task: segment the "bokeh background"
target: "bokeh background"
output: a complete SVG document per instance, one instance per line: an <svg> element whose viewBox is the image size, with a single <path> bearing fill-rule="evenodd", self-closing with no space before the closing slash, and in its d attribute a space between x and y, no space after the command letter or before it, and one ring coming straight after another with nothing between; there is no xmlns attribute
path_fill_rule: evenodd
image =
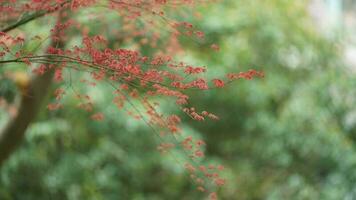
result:
<svg viewBox="0 0 356 200"><path fill-rule="evenodd" d="M266 199L270 200L299 199L347 200L356 199L356 6L356 1L328 0L293 1L281 0L227 0L216 5L199 7L200 18L186 18L206 33L207 42L199 45L193 44L188 40L181 40L186 52L180 59L196 64L209 66L208 75L217 76L233 71L243 71L251 68L263 70L266 78L249 81L238 81L221 90L212 90L205 92L191 92L192 102L198 109L206 109L218 115L221 120L213 123L196 123L184 117L183 129L188 132L207 141L206 156L208 161L223 164L226 168L224 175L229 183L218 192L221 199L233 200L238 199L249 200ZM78 103L74 98L64 98L64 109L49 112L45 108L28 130L21 146L0 169L0 200L22 199L28 200L49 199L89 200L112 199L157 200L176 199L194 200L202 198L192 184L186 172L170 155L162 155L156 150L157 142L151 130L143 123L114 110L110 103L112 88L103 86L92 88L77 83L76 89L94 95L97 108L107 116L104 121L96 122L90 119L90 115L75 108ZM16 99L16 87L9 80L0 80L0 95L9 99ZM175 108L172 102L162 102L164 112L174 112ZM4 124L8 117L7 111L0 110L0 127ZM209 51L210 42L220 44L220 51L216 53ZM41 24L32 23L24 28L41 30ZM78 17L85 23L96 26L92 21ZM82 76L73 72L73 80ZM147 55L152 49L142 48ZM176 155L183 154L177 150Z"/></svg>

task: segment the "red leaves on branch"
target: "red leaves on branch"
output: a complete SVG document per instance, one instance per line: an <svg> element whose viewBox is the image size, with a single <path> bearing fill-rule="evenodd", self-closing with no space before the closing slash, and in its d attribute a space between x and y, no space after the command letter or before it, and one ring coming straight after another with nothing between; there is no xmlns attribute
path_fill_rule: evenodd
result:
<svg viewBox="0 0 356 200"><path fill-rule="evenodd" d="M62 104L58 103L52 103L47 105L48 110L57 110L63 107Z"/></svg>
<svg viewBox="0 0 356 200"><path fill-rule="evenodd" d="M50 31L48 37L57 42L68 38L74 33L84 33L80 36L82 41L80 45L69 46L65 49L60 49L55 45L48 47L44 54L23 51L23 47L28 41L24 34L13 35L0 31L0 62L5 59L23 63L30 67L35 75L42 75L51 69L54 69L54 80L59 83L65 83L67 70L86 72L91 76L79 80L80 83L93 87L100 83L108 85L114 89L112 102L119 111L124 110L128 115L146 122L162 140L157 149L162 153L170 151L175 148L180 148L186 153L189 160L184 166L189 173L198 190L205 193L210 193L210 199L217 199L217 195L207 186L212 182L217 188L222 186L227 182L218 174L225 168L221 165L202 165L200 162L204 156L205 141L184 135L180 125L181 119L178 113L166 116L160 112L160 104L154 101L158 99L173 100L178 108L192 119L200 122L220 119L215 115L206 111L198 111L193 107L188 107L190 98L188 91L193 90L205 91L214 88L222 88L233 81L240 79L250 80L256 77L264 77L264 73L256 70L250 70L246 72L232 73L227 74L226 77L206 78L207 67L195 66L176 61L174 55L181 50L179 43L179 37L188 37L201 41L205 40L204 32L197 30L190 22L178 21L169 18L169 12L164 12L164 8L170 8L170 11L179 10L180 6L194 6L196 2L191 0L180 1L154 0L143 1L139 0L109 0L107 8L120 16L122 23L116 30L114 24L109 24L111 30L116 33L122 44L129 44L139 41L128 48L109 46L112 42L102 35L92 35L88 28L73 20L69 20L56 24ZM0 12L4 13L10 19L18 19L24 12L43 12L47 15L58 10L74 12L79 9L89 7L100 1L88 0L35 0L21 1L11 0L7 5L0 5ZM73 88L73 92L79 102L77 107L90 113L91 119L101 122L105 117L103 113L95 111L95 102L86 94L77 94ZM62 104L59 102L68 91L60 87L53 93L57 102L46 105L49 110L56 110L62 108ZM140 45L151 48L153 52L152 56L142 55L139 50ZM163 24L172 32L167 36L159 32ZM220 47L216 44L212 44L210 48L215 51L219 51ZM35 39L44 42L41 36L34 36ZM20 49L13 53L11 49ZM143 25L140 20L146 21ZM165 24L158 23L163 20Z"/></svg>
<svg viewBox="0 0 356 200"><path fill-rule="evenodd" d="M265 73L254 70L250 70L247 72L231 73L227 74L227 78L231 81L231 80L242 79L250 80L255 77L259 77L263 78Z"/></svg>
<svg viewBox="0 0 356 200"><path fill-rule="evenodd" d="M55 69L55 71L54 78L55 82L61 82L63 79L62 69L60 68L59 68Z"/></svg>
<svg viewBox="0 0 356 200"><path fill-rule="evenodd" d="M206 68L204 67L199 67L187 66L184 71L184 73L189 74L198 74L206 72Z"/></svg>
<svg viewBox="0 0 356 200"><path fill-rule="evenodd" d="M211 80L213 81L215 87L220 88L224 87L225 84L223 80L219 79L215 79Z"/></svg>
<svg viewBox="0 0 356 200"><path fill-rule="evenodd" d="M96 121L100 121L104 120L104 114L102 113L96 113L92 115L91 114L91 118Z"/></svg>

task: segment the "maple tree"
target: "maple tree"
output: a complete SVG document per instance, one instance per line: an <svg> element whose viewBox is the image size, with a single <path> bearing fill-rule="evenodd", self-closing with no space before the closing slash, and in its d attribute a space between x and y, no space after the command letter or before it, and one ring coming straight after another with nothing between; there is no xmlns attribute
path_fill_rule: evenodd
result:
<svg viewBox="0 0 356 200"><path fill-rule="evenodd" d="M6 67L11 64L17 64L22 65L31 71L31 77L10 74L20 87L22 98L17 111L0 134L0 164L15 150L24 134L26 129L38 112L52 82L56 83L54 94L56 102L48 103L46 107L50 110L56 110L62 108L61 100L64 95L71 94L78 99L78 109L82 109L90 113L93 120L100 121L105 119L105 114L95 109L95 104L89 94L81 94L73 88L68 89L71 79L69 72L76 71L89 74L90 78L78 80L83 84L94 87L98 84L105 84L112 88L114 94L112 101L119 110L136 119L142 120L147 124L158 139L159 143L157 149L163 153L170 153L172 148L182 148L189 158L190 163L182 163L189 173L198 190L209 194L211 199L217 199L214 187L219 187L225 185L225 179L218 174L224 167L220 165L204 165L199 162L204 156L203 146L206 142L189 136L183 136L180 126L181 120L177 114L166 115L160 112L160 105L156 98L166 97L166 101L174 101L177 108L194 120L200 121L211 120L217 120L218 116L204 110L199 110L190 105L188 91L196 90L200 91L224 87L235 80L240 79L245 79L249 80L255 77L263 77L263 73L255 70L250 70L246 72L230 73L223 77L218 77L208 80L205 76L208 67L202 66L194 66L178 60L176 55L184 51L179 44L180 38L186 38L199 45L200 41L205 40L204 32L195 27L189 22L177 20L178 16L189 14L197 4L215 3L207 1L179 0L109 0L105 1L85 0L1 0L0 5L0 67ZM110 33L104 31L93 34L90 27L82 23L76 18L83 10L98 7L103 9L85 16L104 25ZM53 25L45 36L36 34L23 33L19 28L24 25L37 20L44 20ZM104 18L107 13L114 13L119 21L117 26ZM146 47L154 50L152 55L143 55L139 47ZM128 44L124 47L116 47L111 44L118 41ZM79 37L81 42L77 44L70 43L71 37ZM219 46L213 42L210 47L212 51L219 51ZM33 43L37 44L34 49L28 50L25 45Z"/></svg>

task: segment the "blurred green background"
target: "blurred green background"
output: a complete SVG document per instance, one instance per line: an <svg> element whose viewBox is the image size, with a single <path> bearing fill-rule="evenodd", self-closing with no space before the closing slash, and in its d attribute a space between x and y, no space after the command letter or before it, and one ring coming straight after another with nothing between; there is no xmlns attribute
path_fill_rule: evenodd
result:
<svg viewBox="0 0 356 200"><path fill-rule="evenodd" d="M198 46L185 39L181 41L188 53L180 58L195 64L209 66L208 74L212 76L247 70L251 68L263 70L267 77L250 81L238 81L223 90L212 90L205 92L191 92L192 102L198 109L206 109L218 115L221 120L213 123L197 123L185 118L183 124L184 130L204 139L207 143L206 156L209 161L223 164L226 168L224 175L229 183L218 191L220 198L229 200L240 199L252 200L263 199L275 200L294 199L321 199L325 200L356 199L356 85L355 66L349 66L345 60L344 51L350 44L349 30L343 26L343 21L320 26L320 20L310 16L321 11L311 9L311 1L261 0L231 0L199 8L202 19L187 19L206 33L207 41ZM162 155L155 150L157 143L151 130L143 123L113 110L110 104L112 88L101 85L93 89L77 84L76 89L96 96L95 101L98 110L106 114L105 121L93 122L88 114L75 108L78 103L74 98L64 98L64 109L49 112L45 109L27 131L25 140L22 145L0 169L0 200L22 199L67 199L71 200L88 199L132 199L136 200L201 199L201 195L195 189L185 171L168 155ZM1 80L0 93L12 100L16 90L11 82ZM211 42L219 44L221 49L217 54L209 50ZM345 1L341 15L336 12L335 16L343 16L353 1ZM162 102L167 113L175 110L171 102ZM0 126L6 122L7 114L1 109ZM141 47L146 54L154 53L152 49ZM325 1L326 7L332 7L334 1ZM28 26L36 26L41 32L40 25L35 23ZM324 17L332 15L328 9ZM71 76L80 77L74 72Z"/></svg>

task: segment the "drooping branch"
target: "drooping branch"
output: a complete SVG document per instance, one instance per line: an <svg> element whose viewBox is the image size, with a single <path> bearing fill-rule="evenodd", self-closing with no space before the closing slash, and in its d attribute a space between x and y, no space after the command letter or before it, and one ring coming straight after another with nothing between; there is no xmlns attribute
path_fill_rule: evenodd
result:
<svg viewBox="0 0 356 200"><path fill-rule="evenodd" d="M15 23L11 24L0 30L0 32L8 32L16 28L33 20L41 17L48 13L48 11L47 11L41 10L43 11L40 11L33 13L22 19L21 19Z"/></svg>
<svg viewBox="0 0 356 200"><path fill-rule="evenodd" d="M0 32L8 32L32 21L42 17L46 15L57 11L61 8L65 6L67 4L71 2L68 0L54 7L53 9L49 10L42 10L27 14L22 17L16 22L4 27L0 29Z"/></svg>

